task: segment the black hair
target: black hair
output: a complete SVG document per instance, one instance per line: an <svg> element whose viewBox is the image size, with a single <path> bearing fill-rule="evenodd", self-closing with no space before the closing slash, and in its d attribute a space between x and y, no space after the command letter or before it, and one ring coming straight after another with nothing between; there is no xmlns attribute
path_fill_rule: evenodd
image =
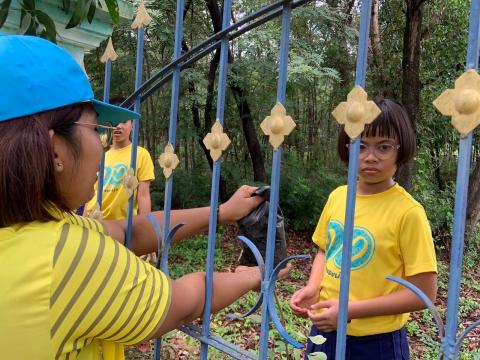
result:
<svg viewBox="0 0 480 360"><path fill-rule="evenodd" d="M397 158L397 166L406 163L413 158L416 148L416 142L414 130L412 124L404 107L396 101L385 98L377 98L373 100L381 110L381 114L371 123L366 125L360 137L366 137L379 136L389 138L396 139L400 145ZM347 146L350 140L342 125L339 134L337 148L340 159L347 164L349 153Z"/></svg>
<svg viewBox="0 0 480 360"><path fill-rule="evenodd" d="M0 123L0 184L0 228L10 226L14 224L35 221L47 221L55 219L54 210L69 212L71 211L55 180L53 150L49 134L50 129L64 138L75 159L79 157L81 149L80 139L75 131L75 122L78 121L87 105L81 103L65 106L60 108L6 121Z"/></svg>

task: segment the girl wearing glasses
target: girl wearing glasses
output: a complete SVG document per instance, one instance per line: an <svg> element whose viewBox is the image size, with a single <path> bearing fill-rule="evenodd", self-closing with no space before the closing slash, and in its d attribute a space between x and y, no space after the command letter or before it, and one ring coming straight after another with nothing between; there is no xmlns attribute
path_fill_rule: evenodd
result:
<svg viewBox="0 0 480 360"><path fill-rule="evenodd" d="M144 214L133 219L133 253L124 247L125 221L98 221L74 215L73 211L92 197L102 154L101 136L109 138L108 122L115 125L128 119L138 118L139 114L95 100L87 77L76 61L60 47L38 37L0 34L0 67L3 71L0 86L0 256L0 345L3 359L101 359L101 349L111 349L112 343L131 345L159 336L202 315L205 303L205 273L192 273L175 280L136 257L156 250L156 235L152 225ZM260 286L260 270L256 267L238 267L234 273L214 273L212 311L216 312L230 304L247 292ZM259 205L263 198L250 196L256 188L243 185L219 210L219 223L234 223ZM171 226L183 221L187 223L174 235L175 242L208 229L210 208L201 208L171 211ZM163 225L163 212L157 212L152 215Z"/></svg>
<svg viewBox="0 0 480 360"><path fill-rule="evenodd" d="M409 359L409 352L405 328L409 312L424 309L425 305L414 293L387 279L388 274L408 280L422 290L431 300L435 300L437 288L436 260L430 226L423 207L393 179L399 166L412 159L416 147L414 132L407 114L401 105L391 100L383 99L376 102L382 113L361 133L355 214L354 221L352 261L349 298L346 355L348 359L362 360L381 359ZM310 318L313 324L310 336L323 335L327 340L319 346L308 340L305 358L311 353L324 352L329 360L335 358L336 333L341 267L347 187L342 185L330 194L312 238L319 249L313 263L309 280L306 286L295 292L291 299L290 306L297 315ZM339 159L348 164L350 140L342 127L338 141Z"/></svg>

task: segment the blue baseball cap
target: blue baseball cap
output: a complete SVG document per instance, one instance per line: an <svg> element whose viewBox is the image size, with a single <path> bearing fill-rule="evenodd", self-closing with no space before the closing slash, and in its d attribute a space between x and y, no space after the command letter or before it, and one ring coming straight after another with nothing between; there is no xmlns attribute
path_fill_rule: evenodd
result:
<svg viewBox="0 0 480 360"><path fill-rule="evenodd" d="M127 120L140 118L138 113L94 99L94 95L88 79L82 68L67 51L47 40L37 37L21 35L10 35L0 34L0 122L35 114L41 112L77 103L90 102L98 114L97 121L114 125Z"/></svg>

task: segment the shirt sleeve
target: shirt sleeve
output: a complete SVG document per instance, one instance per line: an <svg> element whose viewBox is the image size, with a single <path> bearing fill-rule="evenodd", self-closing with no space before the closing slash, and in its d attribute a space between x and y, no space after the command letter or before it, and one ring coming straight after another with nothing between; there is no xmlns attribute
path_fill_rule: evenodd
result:
<svg viewBox="0 0 480 360"><path fill-rule="evenodd" d="M106 340L129 345L138 343L149 337L162 323L170 303L170 286L168 278L163 273L141 260L127 249L109 236L88 228L70 224L64 224L55 249L51 293L51 333L52 341L57 356L72 352L79 351L94 340ZM92 220L86 219L94 228L97 224Z"/></svg>
<svg viewBox="0 0 480 360"><path fill-rule="evenodd" d="M155 178L154 171L154 167L152 159L149 153L146 149L142 148L141 147L141 151L138 152L139 156L137 160L138 161L137 172L137 177L139 181L153 181Z"/></svg>
<svg viewBox="0 0 480 360"><path fill-rule="evenodd" d="M415 206L407 211L402 220L400 225L399 236L399 244L401 255L403 259L405 268L405 276L411 276L427 272L437 272L437 265L431 229L426 215L424 209L420 206Z"/></svg>
<svg viewBox="0 0 480 360"><path fill-rule="evenodd" d="M87 228L87 229L96 231L103 234L107 235L108 233L104 224L98 220L92 219L91 218L78 215L74 214L76 215L72 215L72 222L76 224Z"/></svg>
<svg viewBox="0 0 480 360"><path fill-rule="evenodd" d="M327 239L327 230L328 224L330 220L331 215L329 214L331 213L330 209L332 200L331 199L332 195L331 193L325 205L312 237L313 242L322 250L325 251L326 247Z"/></svg>

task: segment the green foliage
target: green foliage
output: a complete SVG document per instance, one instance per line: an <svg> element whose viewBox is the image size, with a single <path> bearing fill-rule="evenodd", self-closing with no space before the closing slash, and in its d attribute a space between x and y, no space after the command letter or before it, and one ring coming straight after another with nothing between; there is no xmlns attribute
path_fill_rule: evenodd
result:
<svg viewBox="0 0 480 360"><path fill-rule="evenodd" d="M468 235L468 241L465 249L463 262L464 262L466 268L473 269L477 268L480 261L480 254L478 250L480 247L480 227L478 224L473 231ZM480 287L476 290L480 292Z"/></svg>
<svg viewBox="0 0 480 360"><path fill-rule="evenodd" d="M427 148L422 147L419 151L416 158L416 169L415 176L413 180L414 188L414 196L424 207L427 213L427 216L430 222L434 238L438 248L447 248L450 241L451 231L453 224L453 205L455 190L453 181L445 182L446 189L440 191L437 185L432 180L433 165L432 160Z"/></svg>
<svg viewBox="0 0 480 360"><path fill-rule="evenodd" d="M208 240L207 236L201 235L171 247L169 258L170 260L170 276L175 279L191 272L205 271L206 255L207 254ZM226 262L233 262L233 253L225 253L217 246L215 250L215 269L224 269Z"/></svg>
<svg viewBox="0 0 480 360"><path fill-rule="evenodd" d="M210 196L210 188L211 184L209 170L200 168L201 167L194 169L189 173L182 169L178 169L174 174L173 199L172 208L186 208L206 206L209 204ZM152 208L155 210L162 210L164 206L164 191L165 179L161 169L156 169L156 180L151 192L152 200Z"/></svg>
<svg viewBox="0 0 480 360"><path fill-rule="evenodd" d="M36 9L36 2L40 0L23 0L20 5L21 17L20 15L19 34L34 35L44 38L56 43L57 32L55 24L51 17L43 11ZM90 24L93 20L97 6L101 6L101 0L76 0L75 6L70 17L69 21L65 27L67 29L73 28L79 25L82 21L87 20ZM114 24L118 24L120 18L117 0L105 0L111 19ZM11 0L4 0L0 7L0 28L4 25L9 13L11 5ZM62 5L64 12L69 14L71 5L70 0L63 0Z"/></svg>
<svg viewBox="0 0 480 360"><path fill-rule="evenodd" d="M331 191L345 182L345 177L324 172L319 169L313 169L308 172L300 168L291 158L290 161L286 161L283 172L280 189L280 197L281 201L280 205L283 211L287 224L295 230L300 231L311 230L315 227L319 217Z"/></svg>

